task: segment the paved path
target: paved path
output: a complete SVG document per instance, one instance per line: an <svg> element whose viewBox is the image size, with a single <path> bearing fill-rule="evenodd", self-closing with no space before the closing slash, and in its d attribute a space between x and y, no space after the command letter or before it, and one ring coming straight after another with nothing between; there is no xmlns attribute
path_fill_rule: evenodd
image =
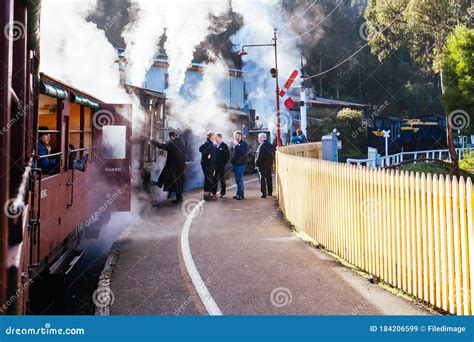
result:
<svg viewBox="0 0 474 342"><path fill-rule="evenodd" d="M112 277L111 288L115 297L111 310L111 315L194 315L198 314L251 315L340 315L413 315L430 313L419 306L384 290L337 262L332 258L299 239L284 222L278 209L275 196L261 200L258 189L258 182L251 181L246 184L246 200L236 201L231 198L235 189L229 190L228 197L214 202L202 202L200 191L185 195L185 205L166 204L159 208L153 208L135 218L132 229L121 243L119 259Z"/></svg>

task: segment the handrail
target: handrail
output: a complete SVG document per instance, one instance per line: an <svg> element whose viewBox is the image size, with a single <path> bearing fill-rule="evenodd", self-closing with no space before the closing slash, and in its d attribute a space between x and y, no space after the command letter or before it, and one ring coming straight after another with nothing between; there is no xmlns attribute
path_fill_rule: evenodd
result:
<svg viewBox="0 0 474 342"><path fill-rule="evenodd" d="M54 157L59 156L63 154L63 152L56 152L58 153L48 154L49 155L36 156L37 161L38 160L46 158Z"/></svg>
<svg viewBox="0 0 474 342"><path fill-rule="evenodd" d="M58 133L61 131L57 130L38 130L38 133Z"/></svg>
<svg viewBox="0 0 474 342"><path fill-rule="evenodd" d="M36 195L37 199L36 212L36 217L34 218L30 215L30 223L29 221L31 231L32 243L30 243L30 263L32 263L33 251L33 245L36 244L37 246L36 250L37 256L37 261L41 260L40 259L40 241L41 241L40 237L41 233L40 234L41 228L41 202L42 180L42 168L32 168L30 171L37 172L38 176L38 194ZM33 177L31 177L31 181L32 197L34 200L35 196L35 191L36 187L35 186ZM33 212L34 207L31 211Z"/></svg>
<svg viewBox="0 0 474 342"><path fill-rule="evenodd" d="M94 149L94 147L83 147L85 148L81 148L70 150L69 149L69 154L73 152L77 152L81 151L90 150Z"/></svg>
<svg viewBox="0 0 474 342"><path fill-rule="evenodd" d="M29 175L30 175L32 168L33 162L33 158L30 158L30 159L23 173L21 180L21 182L18 188L17 195L12 203L13 208L12 209L16 211L19 210L23 210L23 209L25 205L25 199L28 188Z"/></svg>

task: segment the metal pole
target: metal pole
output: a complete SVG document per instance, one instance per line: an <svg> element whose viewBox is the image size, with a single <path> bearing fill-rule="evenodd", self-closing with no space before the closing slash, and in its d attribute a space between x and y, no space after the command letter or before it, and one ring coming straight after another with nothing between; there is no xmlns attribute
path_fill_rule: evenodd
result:
<svg viewBox="0 0 474 342"><path fill-rule="evenodd" d="M304 75L303 60L301 59L300 80L301 80L300 97L300 127L304 134L307 136L307 99L305 85L304 79Z"/></svg>
<svg viewBox="0 0 474 342"><path fill-rule="evenodd" d="M280 118L280 108L279 91L278 74L279 76L278 70L277 49L277 39L276 28L274 31L274 42L275 60L276 78L275 76L276 84L276 113L277 135L277 146L280 147L281 145L281 139Z"/></svg>

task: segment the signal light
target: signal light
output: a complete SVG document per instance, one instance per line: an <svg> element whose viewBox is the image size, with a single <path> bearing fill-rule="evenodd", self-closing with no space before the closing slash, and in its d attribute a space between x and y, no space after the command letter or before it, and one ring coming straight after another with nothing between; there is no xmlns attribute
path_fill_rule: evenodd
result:
<svg viewBox="0 0 474 342"><path fill-rule="evenodd" d="M278 74L278 70L275 68L271 68L270 71L271 76L274 78L276 78Z"/></svg>

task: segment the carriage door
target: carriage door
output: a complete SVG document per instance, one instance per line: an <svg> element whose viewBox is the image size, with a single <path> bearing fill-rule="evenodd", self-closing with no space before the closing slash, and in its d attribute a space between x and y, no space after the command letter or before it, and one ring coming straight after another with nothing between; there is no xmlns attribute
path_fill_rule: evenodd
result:
<svg viewBox="0 0 474 342"><path fill-rule="evenodd" d="M93 127L93 136L95 149L94 154L94 162L97 166L97 177L94 177L94 193L98 194L101 202L97 203L97 208L102 208L113 211L130 211L131 199L131 154L132 122L131 124L132 110L132 105L102 104L100 109L95 112L92 119Z"/></svg>

